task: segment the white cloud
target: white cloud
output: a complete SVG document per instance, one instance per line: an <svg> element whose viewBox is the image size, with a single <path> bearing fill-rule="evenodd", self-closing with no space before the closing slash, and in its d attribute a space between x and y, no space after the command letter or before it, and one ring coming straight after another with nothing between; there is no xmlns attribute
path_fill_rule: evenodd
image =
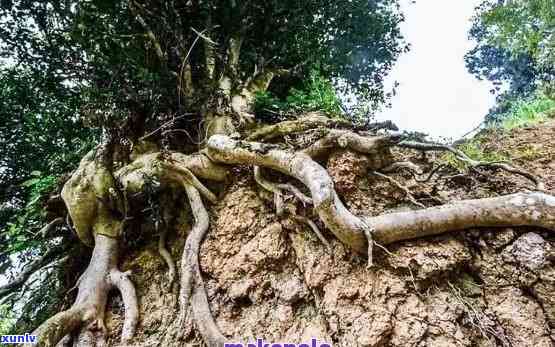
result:
<svg viewBox="0 0 555 347"><path fill-rule="evenodd" d="M469 131L480 123L489 109L494 103L494 96L489 93L491 86L489 82L476 80L467 70L464 61L464 56L474 45L467 37L471 19L475 8L482 0L417 0L414 5L408 0L401 0L406 17L406 22L402 24L402 32L412 48L410 52L401 56L388 79L389 86L396 80L400 83L396 95L392 100L393 107L384 111L377 116L378 120L391 119L403 130L419 131L428 133L434 137L448 137L456 139Z"/></svg>

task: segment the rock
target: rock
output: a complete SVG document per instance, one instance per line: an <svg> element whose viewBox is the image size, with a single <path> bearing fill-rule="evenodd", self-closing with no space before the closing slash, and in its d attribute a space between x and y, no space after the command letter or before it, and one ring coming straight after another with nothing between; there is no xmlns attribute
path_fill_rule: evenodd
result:
<svg viewBox="0 0 555 347"><path fill-rule="evenodd" d="M279 296L283 301L287 303L292 304L296 302L305 297L308 293L307 289L298 277L293 277L278 285Z"/></svg>
<svg viewBox="0 0 555 347"><path fill-rule="evenodd" d="M428 329L427 319L428 317L425 305L422 302L416 295L412 295L407 297L405 302L400 305L397 310L396 319L390 343L391 346L397 346L401 347L410 346L417 346L419 342L423 339Z"/></svg>
<svg viewBox="0 0 555 347"><path fill-rule="evenodd" d="M247 279L237 281L232 284L228 292L229 296L234 299L238 299L240 298L247 297L249 293L249 290L255 285L255 281L251 278L247 278Z"/></svg>
<svg viewBox="0 0 555 347"><path fill-rule="evenodd" d="M546 242L540 235L530 232L521 236L511 245L506 248L503 252L503 259L507 262L515 262L528 269L533 271L541 268L545 265L547 260L546 253Z"/></svg>
<svg viewBox="0 0 555 347"><path fill-rule="evenodd" d="M356 341L359 346L365 346L369 347L376 346L384 346L389 339L393 329L391 322L391 314L387 312L377 314L365 313L354 321L353 327L357 335Z"/></svg>
<svg viewBox="0 0 555 347"><path fill-rule="evenodd" d="M274 310L274 315L276 319L282 322L286 322L293 318L293 310L291 306L287 305L280 305Z"/></svg>

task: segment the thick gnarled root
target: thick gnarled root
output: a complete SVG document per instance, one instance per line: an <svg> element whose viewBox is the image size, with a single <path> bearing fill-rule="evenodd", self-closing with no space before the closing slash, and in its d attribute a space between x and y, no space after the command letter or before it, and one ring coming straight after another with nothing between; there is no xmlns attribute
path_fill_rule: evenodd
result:
<svg viewBox="0 0 555 347"><path fill-rule="evenodd" d="M121 294L125 309L125 317L122 332L121 341L125 343L129 342L133 337L135 333L139 318L138 303L134 285L129 278L130 272L122 272L118 270L112 270L110 274L110 282L118 289Z"/></svg>
<svg viewBox="0 0 555 347"><path fill-rule="evenodd" d="M366 222L374 228L373 237L375 241L381 244L389 244L399 241L440 234L451 231L455 231L478 227L535 226L555 231L555 197L539 192L523 192L499 197L467 200L440 206L413 211L386 214L374 217L365 218Z"/></svg>
<svg viewBox="0 0 555 347"><path fill-rule="evenodd" d="M193 226L187 238L184 249L181 264L181 285L179 297L180 315L179 319L181 328L190 320L189 314L192 312L194 321L205 343L209 346L223 346L227 340L218 328L210 310L208 298L206 293L202 276L200 272L199 257L200 246L208 230L209 224L209 215L205 208L198 190L188 182L184 184L189 200L194 220Z"/></svg>
<svg viewBox="0 0 555 347"><path fill-rule="evenodd" d="M275 124L266 126L259 129L246 138L249 141L267 141L282 136L294 133L297 133L316 128L329 128L335 125L340 125L342 122L337 121L321 115L314 114L312 115L295 120L285 121Z"/></svg>
<svg viewBox="0 0 555 347"><path fill-rule="evenodd" d="M475 227L525 226L535 226L555 230L555 197L537 192L516 194L494 198L463 201L447 205L408 212L394 213L368 218L356 216L346 209L335 192L333 184L326 170L304 153L286 151L275 146L251 142L237 141L224 136L214 136L208 140L208 154L215 161L230 164L248 164L271 168L296 178L308 187L314 201L314 207L323 222L337 238L357 252L370 254L374 243L384 244Z"/></svg>
<svg viewBox="0 0 555 347"><path fill-rule="evenodd" d="M95 235L95 245L91 262L79 281L79 291L75 302L71 308L55 315L46 321L34 332L38 340L37 346L46 347L55 346L65 336L81 329L74 346L85 346L105 343L106 329L104 322L104 314L110 290L115 287L121 292L125 308L125 320L122 335L122 343L130 340L134 334L138 320L138 305L134 287L126 273L122 273L117 269L118 249L118 240L102 235Z"/></svg>
<svg viewBox="0 0 555 347"><path fill-rule="evenodd" d="M252 142L237 141L225 136L215 135L208 140L208 154L214 161L229 164L248 164L266 167L296 178L309 188L315 210L328 229L341 241L359 253L367 253L365 230L369 228L365 221L351 213L343 204L337 195L332 181L327 171L307 154L300 152L291 152L280 149L275 146Z"/></svg>

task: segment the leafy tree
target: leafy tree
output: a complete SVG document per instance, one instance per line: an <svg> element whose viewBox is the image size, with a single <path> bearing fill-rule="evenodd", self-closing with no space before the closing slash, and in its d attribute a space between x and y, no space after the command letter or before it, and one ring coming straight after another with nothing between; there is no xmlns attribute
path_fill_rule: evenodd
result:
<svg viewBox="0 0 555 347"><path fill-rule="evenodd" d="M49 246L61 252L49 254L48 261L58 260L66 254L60 251L73 241L72 234L59 223L55 224L56 229L41 237L40 231L45 223L55 218L60 202L51 204L48 209L44 209L49 196L56 193L59 185L58 177L73 169L82 156L91 149L95 141L95 132L83 127L78 117L80 97L75 91L60 84L52 83L44 74L32 73L20 67L11 66L0 70L0 247L0 263L5 275L12 274L8 279L17 278L27 266L33 267L32 261L36 258L48 253ZM0 287L0 294L7 295L22 290L23 282L8 287ZM20 313L25 312L30 320L38 309L30 305L20 305ZM41 289L35 286L31 290L44 292L47 286ZM57 297L56 293L50 293L49 297L53 299ZM42 305L47 310L52 306Z"/></svg>
<svg viewBox="0 0 555 347"><path fill-rule="evenodd" d="M71 229L72 222L59 198L61 186L80 158L97 145L109 147L106 161L113 170L129 161L132 149L137 147L141 137L164 124L200 137L206 132L198 127L222 116L237 115L236 121L252 120L255 93L270 90L276 95L291 95L296 109L314 109L325 104L329 111L339 111L330 79L342 78L346 89L353 90L373 104L384 102L382 79L404 47L398 26L402 16L395 0L313 1L115 1L96 0L76 1L45 1L8 0L0 2L0 62L4 64L0 71L0 209L1 267L12 270L14 282L0 288L0 297L26 288L16 325L22 332L44 319L60 306L61 288L72 276L62 276L64 271L80 270L80 261L66 262L62 271L50 268L39 285L25 286L27 279L50 262L63 260L65 254L78 251ZM150 139L168 148L186 149L191 143L155 131ZM325 98L312 94L310 89L315 83L324 88ZM40 229L47 222L53 230ZM318 76L309 73L317 68ZM175 117L181 121L166 122Z"/></svg>
<svg viewBox="0 0 555 347"><path fill-rule="evenodd" d="M481 161L449 146L417 142L398 134L376 134L377 129L392 128L391 122L358 128L350 122L318 112L301 115L290 114L288 120L255 118L257 101L283 102L286 109L338 112L340 107L332 82L372 104L384 102L383 77L404 47L398 26L402 18L395 0L275 0L263 1L235 0L105 1L1 1L0 54L14 65L6 80L6 127L0 129L5 144L13 142L13 133L23 137L7 150L6 176L24 197L16 205L14 197L6 203L21 216L2 233L11 252L28 249L30 261L13 281L0 288L1 297L28 286L28 279L39 275L41 283L29 286L34 290L15 326L27 328L49 316L37 329L40 346L53 346L67 337L74 346L106 344L107 332L104 319L110 291L117 289L126 311L120 337L125 345L133 339L139 320L139 300L129 273L119 269L121 251L138 247L143 239L159 235L158 250L167 265L171 285L178 269L166 246L166 234L183 214L192 214L179 272L179 315L169 331L181 334L191 319L207 346L222 346L227 340L212 317L199 263L200 247L211 221L205 202L217 203L219 199L211 190L214 181L222 195L227 193L231 176L238 177L233 165L253 166L254 182L272 194L277 217L308 226L324 244L331 246L309 218L318 217L330 232L353 251L367 255L371 266L373 244L384 244L462 229L486 226L531 225L553 229L554 197L539 192L460 202L434 209L435 199L417 200L404 185L377 170L409 169L417 179L422 168L404 159L394 160L393 146L422 150L447 150L473 170L502 170L521 175L543 190L542 183L533 175L504 163ZM332 154L348 151L368 157L359 166L395 184L419 210L374 216L356 216L343 204L325 167ZM75 300L71 306L45 293L52 292L62 295L65 282L76 282ZM22 226L35 218L45 204L48 225L37 233ZM280 184L265 178L262 169L282 173ZM56 175L75 167L75 158L81 156L79 165L56 185ZM62 262L61 271L51 271L52 261ZM81 243L92 248L92 256L79 247ZM305 188L285 182L290 176ZM58 301L61 312L50 315ZM292 195L285 205L283 199L285 191ZM313 213L300 214L297 209L311 209ZM82 271L78 281L68 275ZM44 196L54 187L54 198ZM91 262L83 272L82 260Z"/></svg>
<svg viewBox="0 0 555 347"><path fill-rule="evenodd" d="M510 1L485 1L481 7L481 18L487 31L486 36L491 45L504 48L514 55L527 54L534 60L537 65L552 69L555 59L555 0L512 0Z"/></svg>
<svg viewBox="0 0 555 347"><path fill-rule="evenodd" d="M468 70L480 79L484 78L493 82L494 86L492 93L499 93L497 100L499 104L490 111L486 118L489 121L494 121L509 110L513 101L532 95L538 87L547 88L551 83L555 70L552 57L555 48L553 35L555 10L555 3L551 0L515 1L500 1L486 0L477 8L469 35L478 43L465 57Z"/></svg>
<svg viewBox="0 0 555 347"><path fill-rule="evenodd" d="M276 77L286 78L285 84L306 75L312 67L318 65L324 78L340 77L347 81L345 85L358 91L369 100L380 101L384 99L382 87L383 77L403 49L398 24L402 19L395 1L264 1L191 1L187 2L127 1L95 1L78 2L54 1L39 2L25 1L6 1L0 14L5 18L0 30L5 55L11 56L34 71L48 71L58 81L70 81L86 91L93 109L87 115L91 122L98 124L112 124L132 114L141 113L141 120L171 113L207 113L205 105L223 103L229 105L232 98L243 94L249 101L252 94L248 89L264 89ZM106 106L102 111L97 108L100 101Z"/></svg>

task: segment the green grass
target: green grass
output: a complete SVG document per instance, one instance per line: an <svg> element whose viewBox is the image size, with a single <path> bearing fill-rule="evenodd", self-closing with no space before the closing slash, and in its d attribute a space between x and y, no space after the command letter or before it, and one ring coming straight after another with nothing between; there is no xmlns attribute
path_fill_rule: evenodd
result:
<svg viewBox="0 0 555 347"><path fill-rule="evenodd" d="M489 124L488 128L493 130L510 131L517 128L535 125L544 122L555 115L555 100L548 97L543 93L538 92L530 98L522 98L512 101L508 111L498 117L499 121ZM539 155L537 149L530 147L522 148L510 155L484 149L483 141L487 141L487 139L482 139L478 136L465 142L456 147L472 159L482 162L510 162L512 157L531 160ZM454 155L450 154L446 154L440 159L447 164L458 169L464 169L467 165L456 159Z"/></svg>
<svg viewBox="0 0 555 347"><path fill-rule="evenodd" d="M509 111L499 117L502 120L493 126L501 127L506 130L511 130L516 128L534 125L546 121L549 117L549 113L555 109L555 101L542 93L536 93L533 97L525 99L518 99L511 103Z"/></svg>
<svg viewBox="0 0 555 347"><path fill-rule="evenodd" d="M470 158L477 161L489 163L496 162L510 162L510 157L501 153L494 151L488 151L484 149L481 139L477 138L474 138L456 147L466 154ZM452 153L447 153L440 159L445 163L457 169L462 170L467 168L468 164L464 163L457 159Z"/></svg>

